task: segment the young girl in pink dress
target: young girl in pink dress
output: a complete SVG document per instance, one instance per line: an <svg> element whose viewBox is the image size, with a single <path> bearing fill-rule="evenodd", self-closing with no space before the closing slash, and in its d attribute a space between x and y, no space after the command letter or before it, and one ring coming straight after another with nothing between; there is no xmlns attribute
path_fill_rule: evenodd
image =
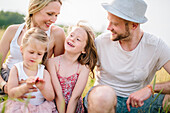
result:
<svg viewBox="0 0 170 113"><path fill-rule="evenodd" d="M54 102L52 102L55 96L53 88L51 83L51 79L49 73L44 69L44 65L42 65L44 62L46 56L48 42L48 38L46 34L43 30L41 30L38 28L30 28L26 33L22 40L22 42L20 48L23 58L23 62L16 63L11 69L8 84L8 89L9 99L5 102L6 104L5 113L48 113L57 112L55 108L56 108ZM2 102L0 108L1 106L0 112L1 112L4 102ZM23 100L24 101L18 101L16 98ZM28 105L27 106L26 101L28 101ZM26 97L30 97L31 98L26 98Z"/></svg>
<svg viewBox="0 0 170 113"><path fill-rule="evenodd" d="M63 55L49 59L47 62L47 69L49 72L52 78L52 82L55 92L56 96L55 100L56 100L57 109L59 113L80 113L84 112L84 108L83 108L81 96L83 92L87 82L90 70L92 73L97 61L97 55L96 50L94 44L94 35L91 29L88 27L84 25L78 24L79 25L73 27L71 31L65 41L65 52Z"/></svg>

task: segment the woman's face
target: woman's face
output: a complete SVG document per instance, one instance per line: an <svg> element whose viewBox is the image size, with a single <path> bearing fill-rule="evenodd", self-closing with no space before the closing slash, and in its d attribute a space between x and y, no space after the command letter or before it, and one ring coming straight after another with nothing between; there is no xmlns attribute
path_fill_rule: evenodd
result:
<svg viewBox="0 0 170 113"><path fill-rule="evenodd" d="M57 19L58 14L59 16L61 5L58 1L53 1L55 2L51 2L46 6L38 12L34 13L32 19L31 27L38 27L43 30L46 31L47 31L52 23L56 23L55 22Z"/></svg>

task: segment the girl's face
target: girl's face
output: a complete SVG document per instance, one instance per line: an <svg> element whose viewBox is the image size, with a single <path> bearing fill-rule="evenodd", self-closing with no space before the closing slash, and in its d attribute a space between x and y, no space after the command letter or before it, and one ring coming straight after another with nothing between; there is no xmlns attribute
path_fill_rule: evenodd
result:
<svg viewBox="0 0 170 113"><path fill-rule="evenodd" d="M44 44L38 40L36 39L32 39L34 40L30 40L30 41L23 49L21 46L21 51L23 55L23 59L24 65L28 67L32 67L36 66L40 63L41 63L43 57L45 52L46 48L45 44Z"/></svg>
<svg viewBox="0 0 170 113"><path fill-rule="evenodd" d="M57 16L58 16L60 12L61 4L59 2L55 1L53 2L51 2L46 6L38 12L34 14L33 13L32 22L32 26L30 27L39 27L41 29L45 31L47 31L52 23L55 23L56 19L57 21Z"/></svg>
<svg viewBox="0 0 170 113"><path fill-rule="evenodd" d="M86 45L87 39L87 34L85 30L83 28L79 27L76 27L72 29L72 30L66 39L65 44L65 50L73 53L85 53L84 49Z"/></svg>

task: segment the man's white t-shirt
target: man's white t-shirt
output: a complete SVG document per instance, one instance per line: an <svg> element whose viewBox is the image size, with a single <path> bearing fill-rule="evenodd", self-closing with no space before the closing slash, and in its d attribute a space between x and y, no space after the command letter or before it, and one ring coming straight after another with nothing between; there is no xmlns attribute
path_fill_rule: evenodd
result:
<svg viewBox="0 0 170 113"><path fill-rule="evenodd" d="M98 65L100 65L97 72L96 73L96 80L95 85L100 84L108 85L114 88L117 94L117 96L127 97L132 93L144 87L149 84L152 80L155 74L164 64L170 60L170 48L160 39L150 34L146 33L145 32L138 46L135 49L131 51L127 51L123 50L119 43L119 41L111 41L110 37L112 33L104 33L95 39L95 42L99 58L98 61Z"/></svg>

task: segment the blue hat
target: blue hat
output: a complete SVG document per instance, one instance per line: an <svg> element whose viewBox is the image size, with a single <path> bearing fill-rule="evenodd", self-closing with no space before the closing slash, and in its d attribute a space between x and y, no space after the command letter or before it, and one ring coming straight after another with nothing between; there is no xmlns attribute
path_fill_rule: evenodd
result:
<svg viewBox="0 0 170 113"><path fill-rule="evenodd" d="M145 18L145 13L147 8L147 4L142 0L113 0L110 4L108 3L102 3L103 8L109 12L121 18L132 22L139 23L145 23L147 20L146 16Z"/></svg>

